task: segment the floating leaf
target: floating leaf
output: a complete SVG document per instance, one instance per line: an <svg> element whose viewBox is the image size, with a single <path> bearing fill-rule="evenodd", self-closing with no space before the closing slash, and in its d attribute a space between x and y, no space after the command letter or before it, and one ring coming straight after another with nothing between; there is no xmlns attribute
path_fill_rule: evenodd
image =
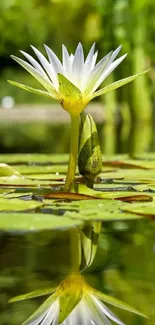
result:
<svg viewBox="0 0 155 325"><path fill-rule="evenodd" d="M151 217L155 217L155 202L153 202L149 204L134 204L133 206L129 206L129 205L123 208L123 210L128 212L135 213L139 215Z"/></svg>
<svg viewBox="0 0 155 325"><path fill-rule="evenodd" d="M51 214L33 213L1 213L0 216L0 230L9 231L33 231L62 229L68 229L76 226L80 226L83 224L82 220L73 220L64 215L63 218L62 218L55 215Z"/></svg>
<svg viewBox="0 0 155 325"><path fill-rule="evenodd" d="M43 204L42 202L36 201L30 200L32 201L27 201L21 200L17 198L14 199L0 198L0 211L21 211L32 210L42 206Z"/></svg>
<svg viewBox="0 0 155 325"><path fill-rule="evenodd" d="M22 177L20 174L20 173L10 166L4 163L0 163L0 177L14 177L12 176L17 177Z"/></svg>

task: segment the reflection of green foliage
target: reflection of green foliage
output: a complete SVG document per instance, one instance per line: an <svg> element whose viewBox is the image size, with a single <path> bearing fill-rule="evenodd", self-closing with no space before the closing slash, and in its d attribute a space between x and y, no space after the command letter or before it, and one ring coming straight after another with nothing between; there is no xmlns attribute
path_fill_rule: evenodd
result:
<svg viewBox="0 0 155 325"><path fill-rule="evenodd" d="M91 275L87 273L86 278L89 283L96 288L129 304L140 310L149 316L150 320L144 319L143 325L154 325L155 316L154 309L154 288L153 284L155 280L154 273L154 253L152 249L154 240L154 224L146 221L138 221L133 223L126 221L126 228L118 230L115 223L105 224L99 242L99 246L95 262L91 270ZM54 287L57 286L69 267L69 242L67 232L58 232L52 232L24 235L1 235L1 247L0 262L1 266L0 277L0 289L1 293L0 306L0 317L1 325L7 324L12 325L20 324L36 310L45 299L45 297L8 305L8 299L16 295L32 291L38 288ZM125 323L137 325L140 321L139 317L122 311L118 309L114 310ZM107 246L108 254L106 261L104 260L105 250L105 246Z"/></svg>

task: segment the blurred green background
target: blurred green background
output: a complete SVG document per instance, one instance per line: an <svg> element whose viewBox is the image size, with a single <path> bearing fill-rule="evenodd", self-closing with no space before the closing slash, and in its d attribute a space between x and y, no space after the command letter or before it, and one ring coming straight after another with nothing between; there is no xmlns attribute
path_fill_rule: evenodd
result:
<svg viewBox="0 0 155 325"><path fill-rule="evenodd" d="M12 116L15 109L24 103L33 108L34 103L44 110L45 104L52 110L52 102L7 84L7 78L32 86L39 85L29 74L10 58L10 54L20 56L19 49L33 54L29 44L32 44L45 54L43 46L44 43L53 49L61 59L61 44L65 44L70 52L75 51L78 41L82 42L86 54L92 43L96 41L96 47L99 51L99 59L122 43L123 47L121 54L128 53L127 59L108 77L106 84L151 67L150 71L147 76L143 76L132 83L99 99L103 111L106 124L100 123L99 130L103 153L110 155L117 152L146 152L155 149L155 140L153 136L154 99L155 77L155 4L154 0L70 0L0 0L0 7L0 71L0 100L2 105L0 109L1 115L5 109L5 123L1 118L0 137L0 152L67 152L69 137L68 127L60 129L63 135L57 144L57 134L56 121L49 120L45 123L39 122L25 122L26 109L21 109L20 115L22 122L16 126L16 121L13 122ZM12 114L8 114L4 100L5 96L11 96L15 103ZM62 114L60 109L58 115Z"/></svg>

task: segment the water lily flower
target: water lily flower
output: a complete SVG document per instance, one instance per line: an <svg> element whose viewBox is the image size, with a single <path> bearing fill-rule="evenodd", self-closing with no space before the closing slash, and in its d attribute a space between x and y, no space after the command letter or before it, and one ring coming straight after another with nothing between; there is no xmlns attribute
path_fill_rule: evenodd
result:
<svg viewBox="0 0 155 325"><path fill-rule="evenodd" d="M39 62L26 52L20 51L29 62L15 56L11 56L17 62L39 81L46 91L37 89L9 80L10 83L18 87L33 93L51 98L54 98L60 103L64 110L68 111L71 117L71 138L69 164L65 188L66 192L70 190L74 179L76 167L78 149L79 127L79 115L85 108L92 99L103 94L118 88L130 82L139 76L147 72L145 71L123 79L113 83L97 91L97 89L109 75L125 58L127 54L124 55L117 59L116 58L121 49L120 45L116 50L109 53L96 64L98 53L95 49L95 44L93 44L86 58L84 59L83 47L80 42L75 50L75 54L70 54L64 44L62 47L62 64L53 51L45 44L45 49L48 57L48 61L45 56L33 46L31 46Z"/></svg>
<svg viewBox="0 0 155 325"><path fill-rule="evenodd" d="M126 83L135 79L135 75L115 83L98 91L96 91L101 84L109 75L125 58L128 55L126 54L117 59L116 58L121 49L120 45L116 50L109 53L96 64L98 53L95 49L95 44L93 44L85 60L84 57L83 46L79 43L74 54L69 54L67 49L63 44L62 49L62 63L51 49L45 44L45 49L48 57L48 61L45 56L33 46L31 46L35 54L39 61L39 63L30 55L22 50L21 52L29 62L29 63L20 58L12 55L11 57L27 70L32 75L39 81L46 90L46 91L35 89L12 81L8 81L12 84L31 92L51 98L54 98L59 101L63 108L72 115L79 115L90 101L95 97L121 86ZM136 75L137 76L143 74L143 72Z"/></svg>
<svg viewBox="0 0 155 325"><path fill-rule="evenodd" d="M89 286L85 281L83 277L79 274L70 274L65 280L61 282L60 286L56 289L50 289L43 292L39 294L39 291L30 293L25 295L13 298L10 302L23 300L45 294L53 293L34 313L29 319L25 321L22 325L68 325L78 325L82 324L89 325L111 325L111 320L117 324L124 325L124 323L112 312L109 309L103 302L103 301L107 303L126 310L140 315L146 317L146 316L124 303L112 297L105 295Z"/></svg>

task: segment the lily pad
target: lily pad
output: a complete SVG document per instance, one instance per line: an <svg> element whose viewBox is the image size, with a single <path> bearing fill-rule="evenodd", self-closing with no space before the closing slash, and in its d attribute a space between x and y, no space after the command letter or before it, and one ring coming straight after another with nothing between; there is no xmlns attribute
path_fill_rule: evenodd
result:
<svg viewBox="0 0 155 325"><path fill-rule="evenodd" d="M22 177L19 172L10 166L4 163L0 163L0 177Z"/></svg>
<svg viewBox="0 0 155 325"><path fill-rule="evenodd" d="M136 204L133 206L127 206L123 208L123 211L125 211L138 214L139 215L151 217L155 217L155 202L153 202L149 204Z"/></svg>
<svg viewBox="0 0 155 325"><path fill-rule="evenodd" d="M83 224L82 220L76 219L72 219L68 217L63 216L63 218L50 214L34 213L1 213L0 216L0 230L7 231L34 231L62 229L68 229L76 226L80 226Z"/></svg>
<svg viewBox="0 0 155 325"><path fill-rule="evenodd" d="M32 201L27 201L21 200L17 198L14 199L0 198L0 211L22 211L33 210L37 208L42 206L43 204L43 203L36 201L30 200Z"/></svg>

